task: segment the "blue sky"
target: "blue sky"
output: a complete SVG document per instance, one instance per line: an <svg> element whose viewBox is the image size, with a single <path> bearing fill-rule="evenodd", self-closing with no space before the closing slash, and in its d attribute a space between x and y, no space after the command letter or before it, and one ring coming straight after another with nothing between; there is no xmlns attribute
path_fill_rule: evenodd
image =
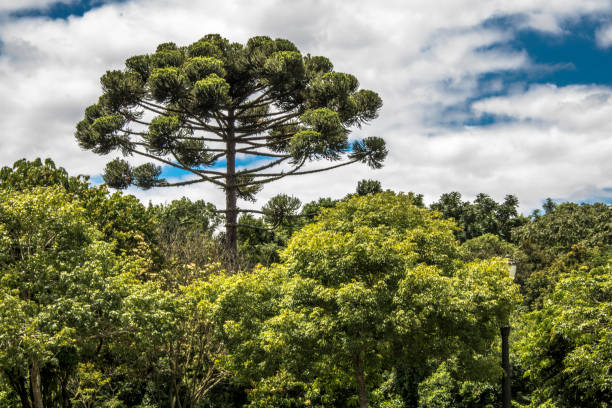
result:
<svg viewBox="0 0 612 408"><path fill-rule="evenodd" d="M129 0L81 0L79 1L53 2L42 7L36 7L36 6L21 8L15 10L10 13L10 18L33 18L40 17L54 19L66 19L70 17L81 17L87 12L96 8L101 7L110 3L121 3Z"/></svg>
<svg viewBox="0 0 612 408"><path fill-rule="evenodd" d="M2 166L23 157L49 156L73 173L100 174L108 158L79 150L71 134L84 109L99 96L98 78L107 69L120 68L125 57L154 50L156 44L170 40L185 45L210 32L217 32L239 43L254 35L264 34L291 39L303 52L328 56L339 71L355 73L364 88L378 91L385 103L379 119L352 135L357 138L370 135L384 136L391 151L385 167L376 173L362 167L350 167L321 176L281 181L263 189L262 201L279 192L293 191L304 201L324 196L341 196L352 190L359 178L378 178L386 188L423 193L431 202L444 192L455 190L470 198L483 191L500 200L508 193L517 194L525 211L538 206L546 196L559 200L612 202L611 160L612 102L612 5L608 0L528 1L492 0L484 3L467 0L440 1L435 4L391 0L379 6L365 0L339 0L331 5L316 0L196 2L185 0L89 0L56 2L48 0L9 0L0 7L0 94L2 102L0 129L9 139L0 156ZM144 200L164 201L185 195L217 202L223 199L218 189L205 185L188 189L132 191ZM184 173L165 169L164 177L184 178ZM38 120L30 119L35 108ZM252 160L239 162L246 167Z"/></svg>

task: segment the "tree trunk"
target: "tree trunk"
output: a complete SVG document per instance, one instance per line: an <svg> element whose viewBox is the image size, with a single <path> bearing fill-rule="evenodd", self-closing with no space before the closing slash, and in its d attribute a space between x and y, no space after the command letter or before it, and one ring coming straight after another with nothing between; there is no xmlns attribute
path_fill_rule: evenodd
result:
<svg viewBox="0 0 612 408"><path fill-rule="evenodd" d="M32 396L33 408L44 408L42 396L41 385L40 369L37 361L35 359L32 363L30 373L30 380L32 392Z"/></svg>
<svg viewBox="0 0 612 408"><path fill-rule="evenodd" d="M501 328L501 333L502 343L501 347L502 353L502 366L503 370L502 389L502 408L511 408L511 369L509 361L509 340L510 328L509 323Z"/></svg>
<svg viewBox="0 0 612 408"><path fill-rule="evenodd" d="M236 143L234 137L234 113L231 109L228 113L228 126L226 146L226 185L226 249L226 255L229 270L235 271L238 266L237 235L237 220L238 216L237 205L237 184L235 167L236 167L235 159L236 155Z"/></svg>
<svg viewBox="0 0 612 408"><path fill-rule="evenodd" d="M366 386L365 380L365 376L363 362L362 357L358 355L353 357L354 363L355 374L356 378L358 395L360 408L368 408L369 404Z"/></svg>

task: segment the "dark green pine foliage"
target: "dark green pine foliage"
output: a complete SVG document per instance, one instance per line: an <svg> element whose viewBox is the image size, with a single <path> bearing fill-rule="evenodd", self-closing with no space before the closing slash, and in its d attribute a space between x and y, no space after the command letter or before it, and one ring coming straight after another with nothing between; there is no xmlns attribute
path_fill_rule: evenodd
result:
<svg viewBox="0 0 612 408"><path fill-rule="evenodd" d="M455 192L442 194L437 202L432 203L431 208L441 213L444 218L453 218L461 228L456 233L457 238L462 242L488 233L496 235L507 241L511 241L511 230L525 224L528 220L517 212L519 202L515 195L507 195L502 203L498 203L485 193L478 194L474 202L462 201L461 193Z"/></svg>
<svg viewBox="0 0 612 408"><path fill-rule="evenodd" d="M358 182L356 190L357 195L364 196L362 195L374 194L379 193L383 191L380 182L376 180L363 179Z"/></svg>
<svg viewBox="0 0 612 408"><path fill-rule="evenodd" d="M237 198L251 200L264 184L286 177L318 172L362 161L373 168L380 168L387 153L384 141L376 137L369 137L349 143L350 129L366 123L377 117L382 101L374 91L360 89L356 76L334 71L332 63L325 57L304 55L288 40L254 36L244 45L231 42L216 34L210 34L190 45L181 47L171 43L160 44L154 53L127 58L125 70L107 71L101 79L103 93L98 102L85 110L85 118L77 124L76 137L81 147L103 155L117 150L125 156L139 156L189 172L192 176L187 181L171 182L160 178L160 167L152 163L134 167L125 160L117 158L108 164L104 178L109 186L123 188L133 185L143 188L184 185L202 182L212 183L226 191L226 244L232 258L236 253ZM258 159L253 165L237 168L237 155ZM307 163L316 160L336 162L326 166L302 169Z"/></svg>

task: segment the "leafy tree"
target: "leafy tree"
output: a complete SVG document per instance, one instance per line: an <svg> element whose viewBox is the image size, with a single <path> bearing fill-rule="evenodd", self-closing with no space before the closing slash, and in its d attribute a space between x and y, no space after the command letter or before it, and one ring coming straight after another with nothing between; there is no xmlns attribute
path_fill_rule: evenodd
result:
<svg viewBox="0 0 612 408"><path fill-rule="evenodd" d="M278 253L279 249L284 247L283 239L276 233L278 228L266 224L263 218L258 218L250 214L242 214L239 219L238 234L239 250L239 261L241 269L249 270L257 264L268 265L279 260Z"/></svg>
<svg viewBox="0 0 612 408"><path fill-rule="evenodd" d="M507 241L511 241L511 230L526 223L527 219L517 213L518 199L512 195L507 195L502 203L498 203L485 194L478 194L473 203L462 201L460 193L456 192L442 194L438 202L431 204L431 209L438 211L446 218L453 218L462 229L456 232L457 237L461 242L488 233L497 235Z"/></svg>
<svg viewBox="0 0 612 408"><path fill-rule="evenodd" d="M419 385L418 390L418 406L424 408L490 408L499 405L499 393L497 384L493 384L487 381L459 381L456 377L454 362L453 359L443 363L437 368L435 372Z"/></svg>
<svg viewBox="0 0 612 408"><path fill-rule="evenodd" d="M557 205L551 198L547 198L543 204L542 207L545 211L545 213L548 213L554 210L557 206Z"/></svg>
<svg viewBox="0 0 612 408"><path fill-rule="evenodd" d="M514 239L528 256L534 270L549 266L559 256L570 251L573 245L581 243L588 247L598 247L604 249L612 246L612 207L603 203L587 204L564 203L555 207L542 216L514 231Z"/></svg>
<svg viewBox="0 0 612 408"><path fill-rule="evenodd" d="M209 311L200 294L203 282L195 279L190 285L182 287L175 292L160 290L154 282L144 284L126 298L122 316L122 327L125 333L120 343L133 358L129 363L132 368L129 375L134 376L138 375L151 381L144 399L148 399L157 406L179 407L198 407L205 399L210 390L227 377L229 373L219 368L217 363L223 356L225 350L223 343L217 342L214 335L215 327L214 323L209 317Z"/></svg>
<svg viewBox="0 0 612 408"><path fill-rule="evenodd" d="M326 57L302 55L294 44L287 40L253 36L245 45L232 43L216 34L209 34L189 46L179 47L172 43L160 44L153 54L127 58L125 71L108 71L101 79L103 94L97 103L86 109L84 118L77 126L76 137L81 147L101 155L118 149L125 155L138 155L189 172L192 179L174 183L160 179L161 169L151 162L133 168L126 160L116 159L107 164L104 180L112 187L125 188L132 184L144 188L209 182L223 189L226 195L226 245L231 259L235 259L237 248L236 226L239 210L236 199L252 199L264 184L284 177L318 172L360 161L379 169L387 153L383 139L371 137L354 142L349 150L348 135L352 126L360 126L377 117L382 101L375 92L359 89L359 83L353 75L333 71L332 63ZM321 159L336 161L347 155L349 161L313 170L301 170L308 162ZM240 156L268 159L239 169L237 163ZM269 171L276 166L283 166L280 171ZM225 169L217 167L215 163L223 163Z"/></svg>
<svg viewBox="0 0 612 408"><path fill-rule="evenodd" d="M150 210L156 215L157 231L157 241L168 266L192 265L197 268L203 269L209 264L221 260L220 249L217 241L214 236L216 230L222 221L213 204L198 200L193 202L184 197L168 204L155 206Z"/></svg>
<svg viewBox="0 0 612 408"><path fill-rule="evenodd" d="M334 200L328 197L324 198L319 198L318 200L307 203L303 205L300 215L304 219L306 223L314 221L315 217L321 213L324 208L333 208L340 200Z"/></svg>
<svg viewBox="0 0 612 408"><path fill-rule="evenodd" d="M561 275L575 269L585 268L590 269L605 264L612 254L612 207L603 203L587 204L562 203L525 225L513 231L514 239L526 257L521 269L521 278L524 282L523 291L526 304L533 308L539 308L544 298L551 293Z"/></svg>
<svg viewBox="0 0 612 408"><path fill-rule="evenodd" d="M575 270L563 276L544 302L541 310L534 311L524 316L525 324L522 335L517 346L524 364L528 369L526 374L535 386L535 390L531 406L570 407L605 407L612 398L612 317L612 259L605 265L590 269L584 268Z"/></svg>
<svg viewBox="0 0 612 408"><path fill-rule="evenodd" d="M11 167L7 166L0 168L0 186L5 189L21 191L36 187L46 187L60 185L68 192L80 195L85 194L89 188L89 177L81 175L74 177L69 176L66 170L61 167L57 168L52 160L48 158L43 161L39 158L29 162L25 159L17 160Z"/></svg>
<svg viewBox="0 0 612 408"><path fill-rule="evenodd" d="M357 186L356 193L361 196L369 194L375 194L383 191L380 182L376 180L367 180L365 179L358 182Z"/></svg>
<svg viewBox="0 0 612 408"><path fill-rule="evenodd" d="M117 193L109 194L107 188L102 186L95 187L90 185L88 176L69 176L64 168L56 166L52 160L47 158L44 162L39 159L28 161L24 159L16 161L11 167L5 166L0 169L0 188L9 191L28 191L36 187L42 187L61 186L85 207L85 216L91 224L104 234L104 240L108 242L115 242L115 253L120 254L130 254L150 258L154 266L159 266L161 262L161 255L157 247L156 239L155 224L152 213L145 208L134 196Z"/></svg>
<svg viewBox="0 0 612 408"><path fill-rule="evenodd" d="M73 355L94 353L101 339L108 338L116 329L115 311L119 308L133 277L148 265L144 260L134 257L121 258L113 252L113 245L103 241L103 235L87 220L85 208L60 186L31 189L25 192L0 189L0 373L4 376L24 408L50 406L69 406L68 381L76 365Z"/></svg>
<svg viewBox="0 0 612 408"><path fill-rule="evenodd" d="M517 299L517 289L508 283L506 262L496 259L464 264L459 261L458 245L453 235L453 222L438 219L433 212L415 206L409 196L386 193L351 198L324 212L317 220L294 235L281 255L281 264L240 276L236 283L216 285L211 300L220 319L218 326L226 328L223 334L228 350L228 368L247 380L273 377L284 371L290 373L295 381L317 385L328 397L351 383L357 386L356 398L361 406L368 406L368 394L382 383L386 371L402 362L425 366L433 359L442 361L452 355L460 355L461 366L477 371L471 357L488 350Z"/></svg>

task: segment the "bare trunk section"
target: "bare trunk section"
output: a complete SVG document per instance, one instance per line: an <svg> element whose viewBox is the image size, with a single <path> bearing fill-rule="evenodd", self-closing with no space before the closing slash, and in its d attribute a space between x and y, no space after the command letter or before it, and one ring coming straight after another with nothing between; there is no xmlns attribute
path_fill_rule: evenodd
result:
<svg viewBox="0 0 612 408"><path fill-rule="evenodd" d="M226 145L227 150L226 155L227 162L226 163L226 232L226 255L228 262L228 269L235 271L238 266L237 235L237 219L238 214L237 207L236 166L235 157L236 159L236 151L234 113L232 109L228 113L228 127Z"/></svg>
<svg viewBox="0 0 612 408"><path fill-rule="evenodd" d="M356 378L358 395L359 403L360 408L368 408L369 404L366 386L365 379L365 374L364 370L363 361L360 355L358 355L353 357L355 373Z"/></svg>
<svg viewBox="0 0 612 408"><path fill-rule="evenodd" d="M32 396L33 408L44 408L42 396L41 384L40 369L37 361L35 359L32 363L30 371L30 380L32 392Z"/></svg>
<svg viewBox="0 0 612 408"><path fill-rule="evenodd" d="M511 369L509 361L509 340L510 328L509 324L508 324L501 328L502 346L502 367L504 371L503 373L502 386L502 408L511 408L512 405L511 400Z"/></svg>

